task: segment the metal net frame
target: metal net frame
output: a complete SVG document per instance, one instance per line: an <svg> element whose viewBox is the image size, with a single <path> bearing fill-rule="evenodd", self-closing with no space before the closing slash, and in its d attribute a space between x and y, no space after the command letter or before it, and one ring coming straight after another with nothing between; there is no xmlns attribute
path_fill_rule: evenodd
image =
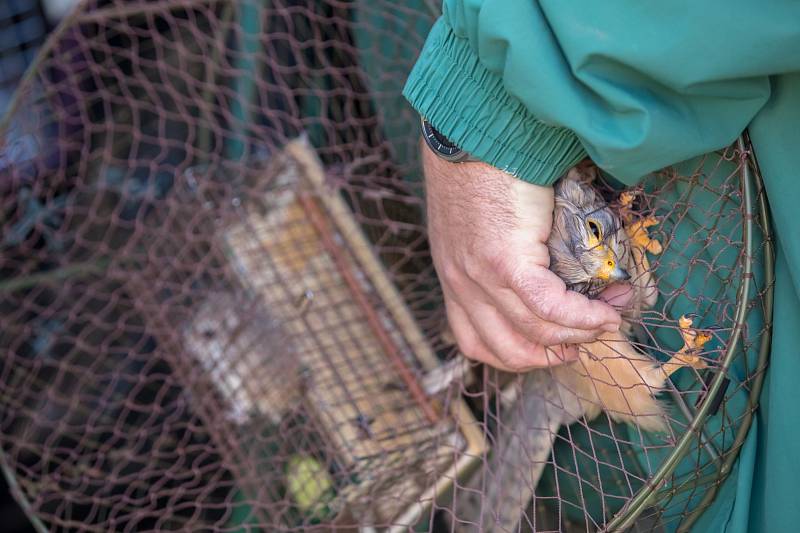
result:
<svg viewBox="0 0 800 533"><path fill-rule="evenodd" d="M618 422L608 405L595 410L550 369L515 376L467 362L446 333L442 297L427 245L416 116L399 93L437 11L426 2L317 0L231 1L221 0L85 1L49 37L0 126L0 462L15 497L40 531L307 531L311 530L466 531L686 531L697 521L730 472L755 412L769 352L772 299L772 249L765 195L747 136L729 148L659 171L627 191L608 176L597 177L595 188L636 223L654 217L644 236L659 246L645 249L658 297L625 319L631 348L663 364L682 349L682 316L707 338L695 353L705 368L679 368L659 390L648 391L666 405L663 433ZM568 411L568 401L578 402L580 413L561 424L551 422ZM532 435L546 436L547 447L535 447ZM542 427L533 412L551 417Z"/></svg>

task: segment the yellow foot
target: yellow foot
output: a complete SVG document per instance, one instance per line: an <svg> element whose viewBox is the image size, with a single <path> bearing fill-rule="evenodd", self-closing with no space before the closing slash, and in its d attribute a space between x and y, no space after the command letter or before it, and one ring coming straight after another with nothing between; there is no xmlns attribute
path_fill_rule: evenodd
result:
<svg viewBox="0 0 800 533"><path fill-rule="evenodd" d="M631 241L632 246L638 247L652 254L660 254L662 251L662 246L659 241L650 237L647 228L658 224L658 218L651 216L639 220L634 223L627 225L625 229Z"/></svg>
<svg viewBox="0 0 800 533"><path fill-rule="evenodd" d="M662 246L660 242L654 239L650 238L647 228L655 225L659 222L657 218L653 216L638 219L634 222L636 218L632 207L634 199L638 193L635 190L622 192L619 197L619 214L624 223L625 229L632 245L652 254L660 254L662 251Z"/></svg>
<svg viewBox="0 0 800 533"><path fill-rule="evenodd" d="M636 195L636 191L625 191L620 194L618 201L619 203L618 212L626 227L630 225L634 219L634 215L632 207L633 201Z"/></svg>
<svg viewBox="0 0 800 533"><path fill-rule="evenodd" d="M667 376L681 368L687 366L699 370L705 369L709 366L699 355L704 345L709 341L711 337L708 333L700 331L691 327L693 322L692 320L684 315L680 317L678 324L680 329L680 333L684 343L683 347L666 363L662 367Z"/></svg>
<svg viewBox="0 0 800 533"><path fill-rule="evenodd" d="M623 191L619 197L619 201L622 208L630 208L637 193L630 191Z"/></svg>
<svg viewBox="0 0 800 533"><path fill-rule="evenodd" d="M684 315L680 317L679 322L680 333L684 343L683 347L675 356L686 363L687 365L697 369L703 369L708 367L707 363L697 355L702 351L703 346L712 338L708 333L700 331L691 327L693 322L692 320Z"/></svg>

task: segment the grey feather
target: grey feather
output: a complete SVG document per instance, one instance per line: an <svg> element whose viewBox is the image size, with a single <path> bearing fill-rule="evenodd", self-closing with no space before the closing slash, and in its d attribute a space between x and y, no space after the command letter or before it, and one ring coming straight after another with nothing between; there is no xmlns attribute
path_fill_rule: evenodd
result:
<svg viewBox="0 0 800 533"><path fill-rule="evenodd" d="M570 289L590 295L598 294L612 279L604 280L597 276L606 261L610 258L618 265L627 266L630 258L630 252L620 219L591 185L570 173L555 184L555 203L553 225L547 244L549 249L551 262L550 269L561 277ZM592 232L590 228L592 224L601 235L598 244L592 244Z"/></svg>
<svg viewBox="0 0 800 533"><path fill-rule="evenodd" d="M574 422L582 415L582 408L577 397L558 385L547 369L529 372L523 378L521 395L519 400L502 419L505 427L499 430L498 443L489 466L495 481L488 486L487 496L488 508L484 510L482 523L484 531L516 531L526 510L533 497L535 489L549 458L554 441L560 427ZM500 438L504 430L505 436ZM531 524L535 527L531 516Z"/></svg>

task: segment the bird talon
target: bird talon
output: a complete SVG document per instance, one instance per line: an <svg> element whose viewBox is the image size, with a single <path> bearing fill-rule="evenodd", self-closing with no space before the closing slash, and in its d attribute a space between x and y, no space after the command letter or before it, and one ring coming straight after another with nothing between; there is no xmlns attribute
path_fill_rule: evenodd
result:
<svg viewBox="0 0 800 533"><path fill-rule="evenodd" d="M618 210L624 223L626 233L631 241L631 245L655 255L662 253L662 246L659 241L650 237L647 228L657 225L660 221L654 216L650 216L638 219L634 223L633 202L639 191L623 191L618 198L619 206Z"/></svg>
<svg viewBox="0 0 800 533"><path fill-rule="evenodd" d="M618 212L623 222L626 227L630 225L634 219L633 206L633 202L637 194L637 191L625 191L620 194L618 201Z"/></svg>
<svg viewBox="0 0 800 533"><path fill-rule="evenodd" d="M660 254L663 250L661 243L657 240L650 237L647 228L658 224L659 222L657 218L653 216L649 216L639 220L631 224L626 225L625 229L627 233L632 245L652 254L656 255Z"/></svg>
<svg viewBox="0 0 800 533"><path fill-rule="evenodd" d="M702 370L708 368L708 364L700 357L695 353L687 352L680 358L683 363L688 366L697 370Z"/></svg>
<svg viewBox="0 0 800 533"><path fill-rule="evenodd" d="M683 360L687 365L697 369L703 369L708 367L706 362L697 355L711 338L709 333L692 328L693 320L685 315L682 315L678 322L680 332L684 345L676 356Z"/></svg>
<svg viewBox="0 0 800 533"><path fill-rule="evenodd" d="M693 320L685 315L683 315L678 319L679 332L683 340L683 346L663 367L668 376L683 366L688 366L695 369L700 370L708 368L707 362L699 356L704 346L712 338L709 333L692 328Z"/></svg>
<svg viewBox="0 0 800 533"><path fill-rule="evenodd" d="M637 193L630 191L623 191L619 197L619 201L621 208L630 208Z"/></svg>
<svg viewBox="0 0 800 533"><path fill-rule="evenodd" d="M654 216L650 216L643 219L642 223L643 227L650 227L658 224L659 223L658 219Z"/></svg>

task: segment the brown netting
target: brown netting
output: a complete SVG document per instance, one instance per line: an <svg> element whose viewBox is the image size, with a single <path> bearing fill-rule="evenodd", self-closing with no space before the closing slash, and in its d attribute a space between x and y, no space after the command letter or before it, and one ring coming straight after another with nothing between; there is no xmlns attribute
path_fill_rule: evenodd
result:
<svg viewBox="0 0 800 533"><path fill-rule="evenodd" d="M590 416L574 406L590 398L566 387L550 369L512 376L463 361L446 332L441 294L427 249L421 176L417 159L418 119L399 93L436 12L427 1L272 0L240 2L222 0L86 1L50 38L5 120L0 153L0 464L16 497L38 529L57 531L286 531L326 530L467 531L587 531L631 527L645 532L687 529L714 498L746 435L767 361L771 305L771 252L762 190L747 141L652 175L623 197L613 179L601 177L595 185L632 225L656 217L643 236L660 245L645 252L657 284L658 299L630 314L625 332L638 350L664 362L683 348L679 317L691 317L693 333L711 337L693 352L707 369L679 368L656 394L667 407L662 433L615 421L614 413Z"/></svg>

